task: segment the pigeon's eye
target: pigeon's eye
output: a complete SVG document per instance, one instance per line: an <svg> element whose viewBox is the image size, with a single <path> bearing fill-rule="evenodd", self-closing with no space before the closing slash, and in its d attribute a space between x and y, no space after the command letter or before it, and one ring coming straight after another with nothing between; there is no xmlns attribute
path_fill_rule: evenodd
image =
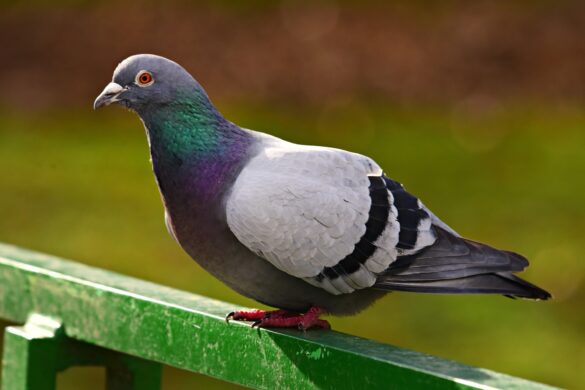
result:
<svg viewBox="0 0 585 390"><path fill-rule="evenodd" d="M142 87L150 86L154 81L152 74L149 72L144 70L139 72L138 73L136 77L136 84L137 84Z"/></svg>

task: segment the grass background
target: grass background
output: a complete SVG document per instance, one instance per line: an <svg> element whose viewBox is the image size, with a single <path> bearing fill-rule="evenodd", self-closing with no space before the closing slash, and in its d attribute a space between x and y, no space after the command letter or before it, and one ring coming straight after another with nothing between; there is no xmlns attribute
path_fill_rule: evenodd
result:
<svg viewBox="0 0 585 390"><path fill-rule="evenodd" d="M551 384L575 388L583 384L575 373L585 370L585 314L583 310L585 265L581 258L585 220L583 169L585 161L585 111L578 108L511 107L478 114L464 113L443 108L398 108L378 102L337 104L323 110L243 104L220 106L228 117L243 126L265 131L296 142L329 145L365 153L376 159L391 176L402 182L441 217L463 235L525 254L533 263L524 276L555 294L552 302L532 302L492 297L392 294L356 317L330 319L336 330ZM258 305L236 294L201 270L167 235L163 221L163 211L151 171L146 140L139 119L118 108L92 113L89 109L76 111L47 111L25 116L13 110L0 116L0 201L0 240L242 305ZM189 388L202 383L223 387L228 385L170 369L164 372L167 388ZM74 388L81 375L101 376L99 370L76 370L64 376L60 383L66 388Z"/></svg>

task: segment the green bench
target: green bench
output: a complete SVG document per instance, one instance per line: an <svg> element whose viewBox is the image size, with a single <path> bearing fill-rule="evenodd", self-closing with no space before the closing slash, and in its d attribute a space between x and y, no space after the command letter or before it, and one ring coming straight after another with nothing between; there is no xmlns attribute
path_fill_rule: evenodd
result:
<svg viewBox="0 0 585 390"><path fill-rule="evenodd" d="M57 373L73 366L102 366L106 368L108 389L159 389L163 364L255 388L274 389L390 389L551 389L547 386L474 367L332 331L275 331L251 328L248 324L224 321L225 314L234 309L233 305L73 262L7 245L0 245L0 319L25 325L9 327L5 329L2 375L2 390L41 390L55 389Z"/></svg>

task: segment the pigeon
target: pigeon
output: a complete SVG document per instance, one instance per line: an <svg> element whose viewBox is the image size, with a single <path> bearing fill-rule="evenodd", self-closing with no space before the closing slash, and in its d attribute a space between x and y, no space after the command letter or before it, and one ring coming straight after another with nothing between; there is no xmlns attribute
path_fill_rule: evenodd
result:
<svg viewBox="0 0 585 390"><path fill-rule="evenodd" d="M538 300L551 298L550 293L514 275L529 266L523 256L464 238L443 222L401 184L390 178L374 160L366 156L335 148L295 144L264 133L242 128L226 119L216 108L201 85L179 64L158 55L140 54L126 58L116 67L112 80L94 102L94 109L114 103L128 108L141 118L147 133L153 170L165 209L165 223L170 234L183 249L207 271L237 292L278 310L240 310L229 313L226 319L250 321L257 327L330 328L321 315L354 315L391 291L460 294L494 294Z"/></svg>

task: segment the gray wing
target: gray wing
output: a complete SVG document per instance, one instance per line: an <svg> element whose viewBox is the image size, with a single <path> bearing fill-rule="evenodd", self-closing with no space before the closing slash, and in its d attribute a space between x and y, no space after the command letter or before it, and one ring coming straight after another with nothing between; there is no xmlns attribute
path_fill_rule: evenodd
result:
<svg viewBox="0 0 585 390"><path fill-rule="evenodd" d="M460 237L398 183L385 176L377 165L366 157L335 149L288 144L281 142L265 150L245 167L235 183L225 206L228 226L241 243L279 269L334 294L350 293L358 289L373 287L378 289L442 293L492 293L541 299L550 297L548 293L516 277L512 273L522 271L528 264L526 259L512 252L502 251Z"/></svg>
<svg viewBox="0 0 585 390"><path fill-rule="evenodd" d="M370 204L368 175L377 173L379 167L365 157L334 149L305 146L280 142L268 147L250 161L237 178L226 203L226 215L229 228L243 245L282 271L320 287L334 294L349 293L359 288L371 287L376 281L375 272L382 272L394 258L384 258L383 264L359 264L357 268L333 278L315 279L324 269L335 266L350 253L365 231Z"/></svg>
<svg viewBox="0 0 585 390"><path fill-rule="evenodd" d="M378 274L383 273L398 256L413 253L434 242L435 236L430 215L419 201L403 189L401 185L383 176L381 169L370 158L340 150L281 143L265 150L245 167L236 181L226 204L227 224L239 241L249 249L281 270L335 294L349 293L358 289L370 287L376 282Z"/></svg>

